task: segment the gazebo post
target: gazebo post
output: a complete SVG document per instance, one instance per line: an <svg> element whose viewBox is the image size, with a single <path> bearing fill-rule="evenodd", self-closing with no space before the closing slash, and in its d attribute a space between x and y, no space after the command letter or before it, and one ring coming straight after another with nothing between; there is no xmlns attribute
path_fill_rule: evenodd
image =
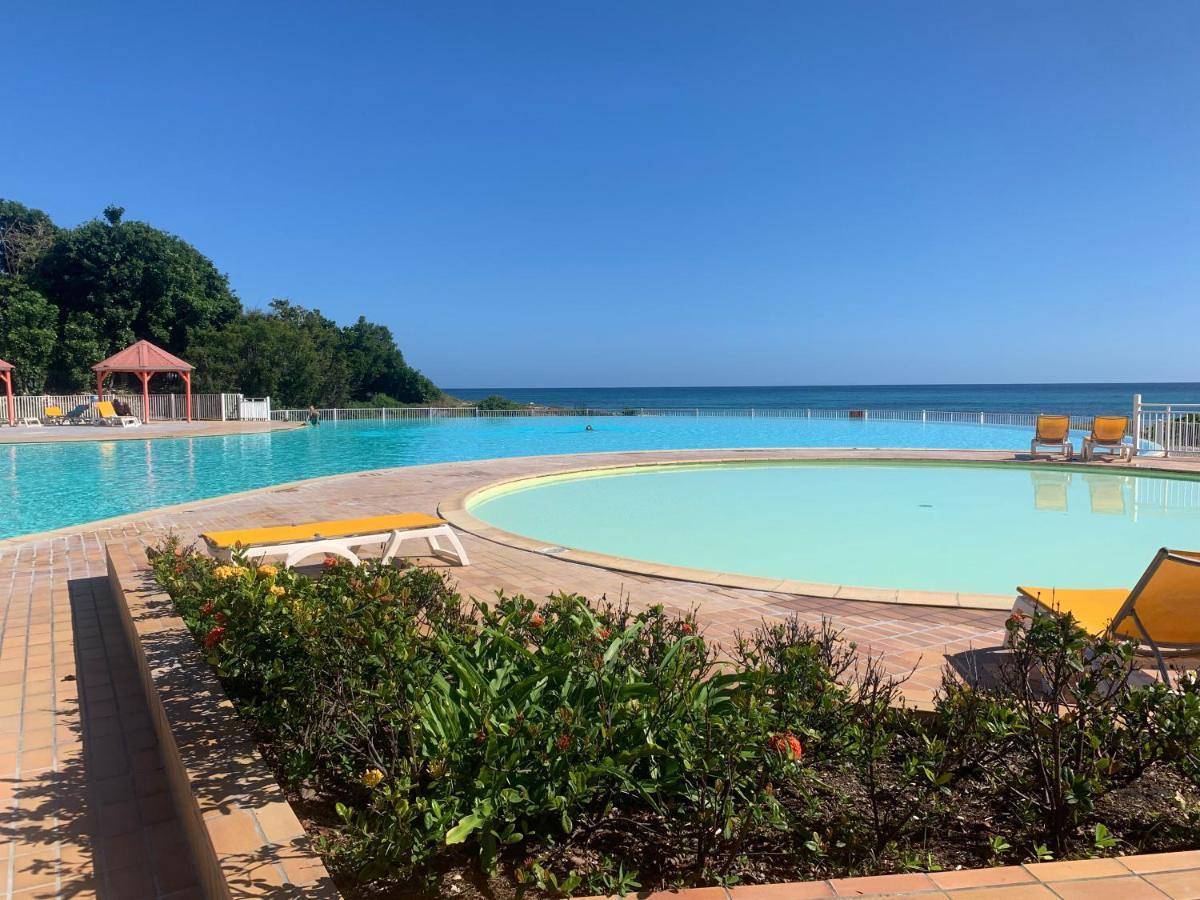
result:
<svg viewBox="0 0 1200 900"><path fill-rule="evenodd" d="M98 401L103 401L103 384L105 376L105 373L101 372L97 372L97 397Z"/></svg>
<svg viewBox="0 0 1200 900"><path fill-rule="evenodd" d="M11 372L6 370L0 370L0 378L4 378L7 402L7 416L9 427L15 426L14 407L14 400L12 387Z"/></svg>
<svg viewBox="0 0 1200 900"><path fill-rule="evenodd" d="M181 374L185 382L186 402L186 417L188 422L192 422L192 407L191 384L191 379L190 372L182 370Z"/></svg>
<svg viewBox="0 0 1200 900"><path fill-rule="evenodd" d="M139 372L138 374L142 382L143 406L143 422L150 422L150 408L148 388L148 384L151 372Z"/></svg>

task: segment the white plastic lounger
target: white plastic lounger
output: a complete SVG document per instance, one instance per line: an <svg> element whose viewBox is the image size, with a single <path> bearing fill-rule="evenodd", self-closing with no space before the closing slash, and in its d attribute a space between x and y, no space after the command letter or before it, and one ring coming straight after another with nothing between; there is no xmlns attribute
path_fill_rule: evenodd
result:
<svg viewBox="0 0 1200 900"><path fill-rule="evenodd" d="M141 420L137 417L132 415L124 416L117 413L112 403L108 401L101 401L94 406L98 417L97 424L105 426L124 427L136 427L142 424Z"/></svg>
<svg viewBox="0 0 1200 900"><path fill-rule="evenodd" d="M388 563L395 557L404 541L412 539L425 539L432 555L461 566L469 565L467 554L456 534L445 520L422 513L405 513L393 515L205 533L201 535L213 556L229 561L235 548L240 548L248 559L261 559L268 556L285 556L285 566L294 566L303 560L318 555L337 556L357 565L360 561L353 549L377 545L382 548L382 561ZM441 547L442 538L448 543L450 549Z"/></svg>
<svg viewBox="0 0 1200 900"><path fill-rule="evenodd" d="M43 422L37 417L20 417L16 420L16 424L20 426L33 427L43 427Z"/></svg>

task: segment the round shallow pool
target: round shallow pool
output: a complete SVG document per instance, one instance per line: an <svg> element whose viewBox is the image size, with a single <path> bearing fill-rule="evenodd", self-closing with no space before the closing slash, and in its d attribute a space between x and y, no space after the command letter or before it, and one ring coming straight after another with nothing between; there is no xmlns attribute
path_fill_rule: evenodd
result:
<svg viewBox="0 0 1200 900"><path fill-rule="evenodd" d="M1015 585L1132 586L1159 547L1200 547L1200 480L1186 477L1091 471L1053 465L851 461L787 462L639 466L530 479L481 491L467 503L471 515L502 530L563 547L651 563L786 580L879 588L1012 596Z"/></svg>

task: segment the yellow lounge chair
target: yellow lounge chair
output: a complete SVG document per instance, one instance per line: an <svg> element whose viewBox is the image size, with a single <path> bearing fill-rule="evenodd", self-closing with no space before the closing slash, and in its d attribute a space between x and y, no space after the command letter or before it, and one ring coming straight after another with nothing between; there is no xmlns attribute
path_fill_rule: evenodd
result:
<svg viewBox="0 0 1200 900"><path fill-rule="evenodd" d="M1046 446L1057 447L1067 460L1073 459L1073 446L1069 438L1070 422L1070 417L1066 415L1038 415L1036 423L1035 435L1031 443L1030 455L1036 456L1039 447Z"/></svg>
<svg viewBox="0 0 1200 900"><path fill-rule="evenodd" d="M1063 589L1020 586L1014 611L1029 614L1052 612L1070 613L1083 628L1095 635L1107 634L1119 639L1134 641L1154 655L1165 683L1171 684L1163 654L1179 655L1200 652L1200 552L1159 550L1134 589Z"/></svg>
<svg viewBox="0 0 1200 900"><path fill-rule="evenodd" d="M47 406L44 411L42 418L42 422L46 424L63 425L64 413L61 407L55 406Z"/></svg>
<svg viewBox="0 0 1200 900"><path fill-rule="evenodd" d="M141 420L134 416L123 416L118 414L111 401L102 401L95 404L95 409L98 416L98 424L117 427L134 427L142 425Z"/></svg>
<svg viewBox="0 0 1200 900"><path fill-rule="evenodd" d="M1121 459L1132 460L1133 447L1123 442L1128 432L1129 419L1125 416L1097 416L1093 419L1092 432L1083 440L1083 460L1088 461L1094 459L1096 449L1104 449Z"/></svg>
<svg viewBox="0 0 1200 900"><path fill-rule="evenodd" d="M432 555L462 566L470 565L467 554L456 534L445 520L421 513L404 513L355 519L323 521L293 525L210 532L201 535L213 556L228 561L234 549L242 549L248 559L261 559L267 556L285 555L284 565L293 566L314 555L339 556L355 564L361 561L351 548L381 545L383 562L391 562L403 541L416 538L426 540ZM443 537L452 549L444 549L439 542Z"/></svg>

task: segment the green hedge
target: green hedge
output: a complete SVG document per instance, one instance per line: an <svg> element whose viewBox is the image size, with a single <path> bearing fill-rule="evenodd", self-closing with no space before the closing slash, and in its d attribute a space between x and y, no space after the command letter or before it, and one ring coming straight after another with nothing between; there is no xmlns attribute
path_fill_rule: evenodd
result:
<svg viewBox="0 0 1200 900"><path fill-rule="evenodd" d="M1194 845L1200 800L1190 779L1200 738L1200 709L1195 681L1175 691L1131 679L1132 648L1089 638L1068 618L1013 619L1008 626L1016 649L988 688L948 676L932 715L919 716L903 707L900 681L854 651L827 623L815 628L793 619L757 628L720 653L698 631L696 618L562 594L541 603L502 595L493 603L465 601L433 569L346 565L333 559L315 579L269 566L221 565L170 542L151 553L155 570L287 787L309 789L335 806L337 822L323 842L328 862L341 877L382 885L422 879L432 892L446 871L473 858L486 874L551 894L602 893L665 885L767 881L1101 854L1140 848L1166 849ZM1178 799L1130 814L1119 800L1146 787L1176 791Z"/></svg>

